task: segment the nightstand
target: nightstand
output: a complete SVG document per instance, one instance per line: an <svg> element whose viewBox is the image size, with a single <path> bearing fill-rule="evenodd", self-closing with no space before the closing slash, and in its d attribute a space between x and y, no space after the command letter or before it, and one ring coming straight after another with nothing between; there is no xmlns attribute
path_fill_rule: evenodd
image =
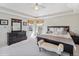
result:
<svg viewBox="0 0 79 59"><path fill-rule="evenodd" d="M79 44L79 36L73 35L75 36L71 36L73 40L75 43L75 44Z"/></svg>

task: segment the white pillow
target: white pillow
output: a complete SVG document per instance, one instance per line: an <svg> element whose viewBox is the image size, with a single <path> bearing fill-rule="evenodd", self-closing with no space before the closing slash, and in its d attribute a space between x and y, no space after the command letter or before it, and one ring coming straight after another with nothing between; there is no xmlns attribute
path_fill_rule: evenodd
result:
<svg viewBox="0 0 79 59"><path fill-rule="evenodd" d="M51 28L49 29L50 33L54 33L55 31L55 29L53 28Z"/></svg>
<svg viewBox="0 0 79 59"><path fill-rule="evenodd" d="M66 34L67 31L64 30L64 28L51 28L49 29L50 33L55 34Z"/></svg>
<svg viewBox="0 0 79 59"><path fill-rule="evenodd" d="M53 32L56 30L53 28L48 29Z"/></svg>
<svg viewBox="0 0 79 59"><path fill-rule="evenodd" d="M57 31L59 34L62 34L64 30L63 28L58 28Z"/></svg>
<svg viewBox="0 0 79 59"><path fill-rule="evenodd" d="M64 29L66 28L59 28L61 29L57 29L57 32L60 34L67 34L67 30Z"/></svg>

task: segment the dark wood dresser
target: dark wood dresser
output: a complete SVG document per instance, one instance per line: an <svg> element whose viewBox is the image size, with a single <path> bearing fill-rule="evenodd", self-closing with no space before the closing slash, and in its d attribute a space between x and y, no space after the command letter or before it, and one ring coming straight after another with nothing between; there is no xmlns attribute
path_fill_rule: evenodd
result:
<svg viewBox="0 0 79 59"><path fill-rule="evenodd" d="M23 40L26 40L27 39L26 32L27 31L15 31L8 33L7 37L8 36L7 44L9 45L19 42Z"/></svg>

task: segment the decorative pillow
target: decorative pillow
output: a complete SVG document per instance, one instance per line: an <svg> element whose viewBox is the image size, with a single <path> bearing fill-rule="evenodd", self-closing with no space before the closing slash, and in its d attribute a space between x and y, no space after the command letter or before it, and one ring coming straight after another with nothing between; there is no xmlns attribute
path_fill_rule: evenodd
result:
<svg viewBox="0 0 79 59"><path fill-rule="evenodd" d="M59 33L62 34L67 34L67 32L68 28L60 28Z"/></svg>
<svg viewBox="0 0 79 59"><path fill-rule="evenodd" d="M58 34L62 34L63 30L63 28L57 28L57 30Z"/></svg>
<svg viewBox="0 0 79 59"><path fill-rule="evenodd" d="M48 33L57 34L67 34L67 29L63 28L50 28L48 32Z"/></svg>
<svg viewBox="0 0 79 59"><path fill-rule="evenodd" d="M56 28L56 33L54 34L62 34L63 32L63 28Z"/></svg>
<svg viewBox="0 0 79 59"><path fill-rule="evenodd" d="M54 33L51 31L47 31L47 33Z"/></svg>
<svg viewBox="0 0 79 59"><path fill-rule="evenodd" d="M50 28L48 32L49 33L53 33L55 31L54 28Z"/></svg>
<svg viewBox="0 0 79 59"><path fill-rule="evenodd" d="M49 30L53 32L55 31L55 28L50 28Z"/></svg>

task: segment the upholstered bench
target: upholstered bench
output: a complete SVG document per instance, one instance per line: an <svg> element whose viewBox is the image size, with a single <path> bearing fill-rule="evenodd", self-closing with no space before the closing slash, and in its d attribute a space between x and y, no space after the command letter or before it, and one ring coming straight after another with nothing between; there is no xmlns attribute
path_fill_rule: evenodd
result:
<svg viewBox="0 0 79 59"><path fill-rule="evenodd" d="M42 48L49 51L55 52L60 55L62 54L60 53L62 53L64 48L63 44L61 44L57 45L46 42L44 40L40 40L38 43L39 47L40 52L41 51L41 47Z"/></svg>

